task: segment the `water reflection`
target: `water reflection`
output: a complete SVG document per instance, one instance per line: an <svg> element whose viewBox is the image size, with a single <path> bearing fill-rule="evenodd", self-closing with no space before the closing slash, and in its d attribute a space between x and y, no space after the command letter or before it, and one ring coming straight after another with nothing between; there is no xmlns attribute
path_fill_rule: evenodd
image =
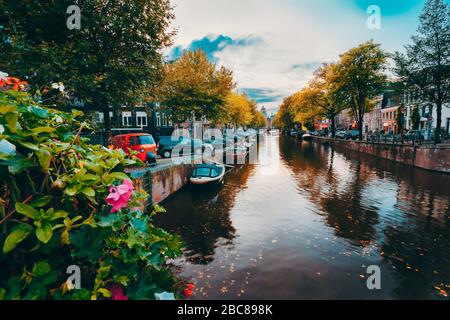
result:
<svg viewBox="0 0 450 320"><path fill-rule="evenodd" d="M164 205L169 214L165 215L161 215L156 218L156 223L162 225L167 229L181 235L186 244L186 250L185 255L191 263L198 264L208 264L214 260L214 252L217 246L222 246L231 245L235 235L235 231L229 213L234 204L235 200L236 194L246 186L246 181L254 169L251 165L244 168L238 168L228 173L224 186L200 187L189 186L182 192L177 193L167 202Z"/></svg>
<svg viewBox="0 0 450 320"><path fill-rule="evenodd" d="M278 172L272 176L263 175L261 165L247 166L233 171L227 178L224 186L216 190L185 189L164 204L169 213L159 218L158 224L181 234L186 243L185 261L181 261L182 274L198 285L193 298L231 299L236 298L314 299L447 298L450 288L450 177L355 153L346 152L315 143L297 143L287 138L267 137L276 140L279 150L273 156L281 163ZM367 291L364 266L378 264L382 270L382 291ZM263 142L259 148L267 148Z"/></svg>

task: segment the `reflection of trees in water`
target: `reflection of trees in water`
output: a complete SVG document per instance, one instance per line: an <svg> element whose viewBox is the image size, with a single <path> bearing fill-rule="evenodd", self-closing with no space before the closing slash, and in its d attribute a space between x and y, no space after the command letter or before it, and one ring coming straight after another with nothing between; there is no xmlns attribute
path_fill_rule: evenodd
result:
<svg viewBox="0 0 450 320"><path fill-rule="evenodd" d="M347 239L357 245L365 246L376 239L376 230L374 226L379 223L377 208L364 206L363 193L366 181L372 177L361 162L356 162L355 168L348 168L348 175L352 176L344 187L343 182L338 180L334 173L333 163L335 155L332 150L316 143L305 143L301 145L296 145L289 141L282 139L280 145L283 157L287 165L295 175L299 183L299 188L309 193L309 200L320 206L325 213L325 220L328 225L333 227L337 236Z"/></svg>
<svg viewBox="0 0 450 320"><path fill-rule="evenodd" d="M236 194L241 190L246 187L247 181L254 169L254 166L249 165L241 168L236 168L226 177L224 186L209 187L199 188L191 186L187 187L176 194L166 203L162 206L166 207L167 213L158 217L155 222L160 226L170 231L180 234L184 241L186 246L185 256L193 263L198 264L208 264L214 260L214 251L220 241L220 245L232 244L235 237L235 231L230 216L230 210L234 206Z"/></svg>
<svg viewBox="0 0 450 320"><path fill-rule="evenodd" d="M317 144L300 148L288 140L280 145L285 162L298 179L301 190L309 191L311 201L319 205L325 212L325 221L335 229L336 235L361 245L376 239L375 226L382 220L384 226L381 250L384 259L394 266L398 284L394 291L395 296L402 299L413 298L443 298L445 291L450 295L449 288L445 288L450 278L450 189L450 176L418 169L367 155L342 151L339 156L351 161L339 170L346 170L347 182L338 180L333 167L336 156L332 149ZM363 193L365 186L371 179L384 179L387 177L397 185L396 202L392 208L379 208L367 206L364 202ZM387 212L382 209L395 209ZM383 193L384 189L377 192Z"/></svg>
<svg viewBox="0 0 450 320"><path fill-rule="evenodd" d="M364 179L361 178L362 165L358 161L353 180L344 192L339 191L337 187L333 187L331 191L327 196L320 199L320 203L323 209L327 212L326 219L327 224L333 227L337 236L350 240L353 244L358 245L365 246L373 242L376 238L376 230L374 226L379 223L377 208L368 207L363 205L364 200L362 196L362 192L364 188Z"/></svg>
<svg viewBox="0 0 450 320"><path fill-rule="evenodd" d="M443 224L433 219L426 217L415 217L405 221L399 226L389 226L384 230L385 238L382 248L383 257L395 267L395 271L394 275L398 279L397 286L394 290L394 294L397 298L404 299L427 299L441 297L445 297L442 293L450 295L450 290L444 286L449 285L450 275L450 230L443 227ZM439 290L443 290L440 295Z"/></svg>

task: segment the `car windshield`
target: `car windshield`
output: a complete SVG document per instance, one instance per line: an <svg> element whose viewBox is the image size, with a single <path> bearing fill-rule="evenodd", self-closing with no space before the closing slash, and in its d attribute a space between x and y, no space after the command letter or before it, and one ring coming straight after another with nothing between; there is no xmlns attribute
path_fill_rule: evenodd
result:
<svg viewBox="0 0 450 320"><path fill-rule="evenodd" d="M150 135L146 135L144 136L137 136L136 139L136 145L146 145L155 144L155 142L152 136Z"/></svg>
<svg viewBox="0 0 450 320"><path fill-rule="evenodd" d="M174 137L166 136L168 137L161 137L160 140L160 144L169 145L176 145L176 144L180 143L179 139L178 139Z"/></svg>

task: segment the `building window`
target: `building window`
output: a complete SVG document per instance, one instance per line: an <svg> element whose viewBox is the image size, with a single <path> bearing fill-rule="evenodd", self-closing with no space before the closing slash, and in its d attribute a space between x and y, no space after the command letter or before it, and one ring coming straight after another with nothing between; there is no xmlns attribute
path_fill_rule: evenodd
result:
<svg viewBox="0 0 450 320"><path fill-rule="evenodd" d="M161 114L157 112L156 115L156 126L159 127L161 126Z"/></svg>
<svg viewBox="0 0 450 320"><path fill-rule="evenodd" d="M132 116L131 112L122 112L122 125L126 127L132 126L131 125L132 120Z"/></svg>
<svg viewBox="0 0 450 320"><path fill-rule="evenodd" d="M162 115L162 125L163 127L167 127L168 125L168 121L167 116L164 112Z"/></svg>
<svg viewBox="0 0 450 320"><path fill-rule="evenodd" d="M140 111L136 112L136 122L138 127L146 127L147 125L147 116L146 112L145 112Z"/></svg>

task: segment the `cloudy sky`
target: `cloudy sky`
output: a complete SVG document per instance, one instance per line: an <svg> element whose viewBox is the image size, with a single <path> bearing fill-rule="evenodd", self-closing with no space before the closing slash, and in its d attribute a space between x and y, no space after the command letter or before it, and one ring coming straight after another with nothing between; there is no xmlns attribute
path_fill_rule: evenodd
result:
<svg viewBox="0 0 450 320"><path fill-rule="evenodd" d="M374 39L387 51L401 50L403 45L409 42L418 25L418 17L426 0L171 0L175 7L176 18L172 26L178 30L174 45L166 54L170 59L178 57L183 51L201 48L206 51L211 60L233 70L238 89L245 92L260 104L275 112L283 98L300 89L310 78L314 69L322 63L337 60L340 53L367 40ZM378 5L381 10L381 30L370 30L367 26L368 15L367 10L370 5Z"/></svg>

